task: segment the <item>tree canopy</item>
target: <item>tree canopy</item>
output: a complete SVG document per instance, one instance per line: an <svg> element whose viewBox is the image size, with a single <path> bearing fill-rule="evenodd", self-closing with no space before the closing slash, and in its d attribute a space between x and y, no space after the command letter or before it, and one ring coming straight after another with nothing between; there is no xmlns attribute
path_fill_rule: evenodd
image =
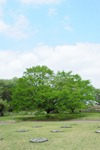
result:
<svg viewBox="0 0 100 150"><path fill-rule="evenodd" d="M94 89L89 80L82 80L82 78L77 74L72 74L72 72L59 71L56 73L54 73L54 71L50 69L46 66L35 66L37 67L27 68L26 70L21 78L19 78L17 82L15 87L13 88L12 97L12 103L13 109L20 110L32 110L36 108L42 109L49 113L53 111L57 112L65 110L69 110L72 112L73 112L77 109L81 109L84 105L85 107L85 102L88 100L93 100L94 98Z"/></svg>

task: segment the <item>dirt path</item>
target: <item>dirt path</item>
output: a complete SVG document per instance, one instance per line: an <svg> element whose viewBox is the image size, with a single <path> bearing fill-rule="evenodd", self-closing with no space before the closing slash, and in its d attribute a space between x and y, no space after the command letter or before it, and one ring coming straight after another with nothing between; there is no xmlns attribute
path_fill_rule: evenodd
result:
<svg viewBox="0 0 100 150"><path fill-rule="evenodd" d="M15 121L0 121L0 124L10 124L17 123Z"/></svg>

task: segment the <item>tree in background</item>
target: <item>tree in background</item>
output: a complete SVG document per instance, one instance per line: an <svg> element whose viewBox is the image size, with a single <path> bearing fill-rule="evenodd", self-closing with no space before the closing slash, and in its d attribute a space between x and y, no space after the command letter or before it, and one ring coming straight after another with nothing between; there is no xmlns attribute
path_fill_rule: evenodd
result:
<svg viewBox="0 0 100 150"><path fill-rule="evenodd" d="M0 97L0 116L4 116L4 111L8 109L9 107L9 106L6 100L2 100Z"/></svg>
<svg viewBox="0 0 100 150"><path fill-rule="evenodd" d="M14 79L8 79L10 80L4 79L0 79L0 98L4 100L7 100L7 102L11 101L11 97L12 93L11 94L13 87L14 89L15 83L16 85L17 78L12 78Z"/></svg>
<svg viewBox="0 0 100 150"><path fill-rule="evenodd" d="M96 89L95 87L94 91L95 89L95 101L99 103L100 106L100 89Z"/></svg>
<svg viewBox="0 0 100 150"><path fill-rule="evenodd" d="M10 104L12 100L11 95L12 97L12 90L16 84L16 82L18 78L15 78L11 79L7 80L9 79L0 79L0 97L2 100L3 101L4 101L2 104L8 103L9 107L9 111L12 111L11 104ZM3 105L2 106L3 108Z"/></svg>
<svg viewBox="0 0 100 150"><path fill-rule="evenodd" d="M65 109L65 110L67 109L74 113L76 109L80 109L84 107L85 107L86 101L89 100L93 100L94 98L94 89L92 85L91 85L89 80L82 80L80 76L77 74L73 75L71 71L70 72L66 72L62 71L63 72L58 72L55 78L55 87L58 94L58 105L60 109Z"/></svg>

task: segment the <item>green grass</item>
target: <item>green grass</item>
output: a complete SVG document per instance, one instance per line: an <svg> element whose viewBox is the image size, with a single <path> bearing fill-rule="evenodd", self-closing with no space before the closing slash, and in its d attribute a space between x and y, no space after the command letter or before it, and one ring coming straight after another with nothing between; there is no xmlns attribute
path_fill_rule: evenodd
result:
<svg viewBox="0 0 100 150"><path fill-rule="evenodd" d="M18 115L13 114L10 116L0 117L0 135L3 139L4 140L0 140L0 150L68 150L99 150L100 148L100 135L99 133L95 133L96 130L99 130L98 126L100 126L100 113L82 113L81 120L80 117L76 119L67 121L16 121L16 118L23 117L23 118L32 117L32 114L21 114L16 114ZM45 138L43 137L48 138L48 142L40 143L30 143L29 140L33 138ZM57 133L52 133L51 130L57 130L55 129L62 130L63 130L63 132ZM64 125L70 125L73 127L71 128L62 128L60 127ZM16 132L16 131L21 129L25 129L29 131L27 132ZM38 126L36 125L40 125L43 127L39 128L33 128L33 126Z"/></svg>
<svg viewBox="0 0 100 150"><path fill-rule="evenodd" d="M100 148L100 134L94 133L96 132L94 131L99 129L97 128L100 124L100 122L96 121L92 122L88 121L89 122L77 121L65 121L49 122L44 121L44 122L39 121L35 122L31 121L26 121L28 122L19 122L10 124L6 123L0 123L0 136L4 138L0 142L0 150L44 150L67 150L99 150ZM48 142L40 143L30 143L29 140L33 138L45 138L43 137L48 138ZM51 130L55 130L56 129L61 130L61 128L63 131L64 132L56 133L52 133ZM26 129L30 130L27 132L21 133L23 132L17 132L15 131L19 130L22 129ZM71 128L65 128L63 129L60 127L63 125L70 125L73 127ZM40 125L43 127L39 128L32 128L32 126L38 126L36 125Z"/></svg>
<svg viewBox="0 0 100 150"><path fill-rule="evenodd" d="M81 116L83 117L79 119L86 120L92 120L96 121L96 120L100 121L100 112L91 112L89 113L82 113L85 115Z"/></svg>

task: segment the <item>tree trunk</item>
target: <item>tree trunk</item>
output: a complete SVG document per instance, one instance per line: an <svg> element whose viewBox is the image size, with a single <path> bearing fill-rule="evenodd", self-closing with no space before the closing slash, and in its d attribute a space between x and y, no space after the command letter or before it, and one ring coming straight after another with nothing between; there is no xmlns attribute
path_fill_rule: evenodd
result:
<svg viewBox="0 0 100 150"><path fill-rule="evenodd" d="M0 107L0 115L1 117L4 116L4 106L2 104Z"/></svg>
<svg viewBox="0 0 100 150"><path fill-rule="evenodd" d="M0 115L1 117L4 116L4 112L2 111L0 111Z"/></svg>
<svg viewBox="0 0 100 150"><path fill-rule="evenodd" d="M46 113L49 114L55 110L53 108L49 108L44 111L48 112Z"/></svg>
<svg viewBox="0 0 100 150"><path fill-rule="evenodd" d="M74 113L75 113L75 108L72 108L71 106L71 112Z"/></svg>

